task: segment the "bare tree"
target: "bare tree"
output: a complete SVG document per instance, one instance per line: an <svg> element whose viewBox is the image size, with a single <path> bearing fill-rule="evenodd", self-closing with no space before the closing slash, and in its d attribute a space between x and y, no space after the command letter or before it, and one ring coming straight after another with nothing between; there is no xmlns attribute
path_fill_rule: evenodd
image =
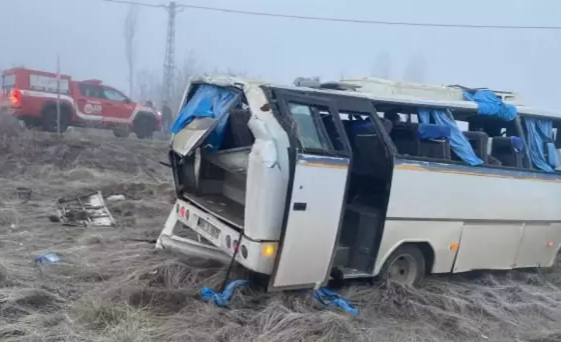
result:
<svg viewBox="0 0 561 342"><path fill-rule="evenodd" d="M426 61L423 56L417 55L410 59L408 64L404 72L403 77L404 80L413 82L422 83L426 81L426 79L428 68Z"/></svg>
<svg viewBox="0 0 561 342"><path fill-rule="evenodd" d="M129 91L129 96L133 98L134 73L134 69L136 57L135 45L135 41L137 29L138 15L138 7L135 5L130 5L125 21L124 27L125 49L126 58L128 65Z"/></svg>
<svg viewBox="0 0 561 342"><path fill-rule="evenodd" d="M382 51L377 55L375 63L372 68L371 72L371 76L373 76L388 79L391 77L392 72L391 67L392 67L390 54L386 51Z"/></svg>
<svg viewBox="0 0 561 342"><path fill-rule="evenodd" d="M155 70L141 69L136 75L136 94L138 99L145 101L158 99L161 95L162 88L161 73L159 70Z"/></svg>
<svg viewBox="0 0 561 342"><path fill-rule="evenodd" d="M145 101L149 100L154 101L158 101L156 106L161 107L162 105L163 84L160 69L141 69L136 75L136 87L137 97L141 100ZM179 64L174 73L174 87L173 92L170 97L170 107L174 110L178 109L179 104L190 79L194 75L201 69L193 53L189 53L185 58L181 64Z"/></svg>

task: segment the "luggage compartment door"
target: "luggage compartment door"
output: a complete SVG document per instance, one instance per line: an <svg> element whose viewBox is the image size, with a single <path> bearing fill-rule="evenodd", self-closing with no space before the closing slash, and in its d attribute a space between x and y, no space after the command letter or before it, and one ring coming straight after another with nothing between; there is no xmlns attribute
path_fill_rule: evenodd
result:
<svg viewBox="0 0 561 342"><path fill-rule="evenodd" d="M307 96L298 96L282 94L278 98L281 112L288 118L292 118L291 127L295 128L299 135L291 137L298 142L290 152L292 162L291 177L288 188L288 198L280 245L268 291L310 288L317 288L328 280L339 235L343 215L350 164L350 148L335 106L331 102Z"/></svg>

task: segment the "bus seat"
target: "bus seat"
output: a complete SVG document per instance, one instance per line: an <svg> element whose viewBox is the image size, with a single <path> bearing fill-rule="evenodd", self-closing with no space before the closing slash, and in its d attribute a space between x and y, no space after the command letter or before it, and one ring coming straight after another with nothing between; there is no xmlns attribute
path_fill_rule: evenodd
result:
<svg viewBox="0 0 561 342"><path fill-rule="evenodd" d="M432 158L450 160L451 158L449 138L451 134L451 130L448 126L433 124L418 124L418 132L421 140L420 143L420 155Z"/></svg>
<svg viewBox="0 0 561 342"><path fill-rule="evenodd" d="M398 125L394 125L390 135L398 151L398 153L403 155L420 156L421 154L420 140L418 132L418 124L400 124Z"/></svg>
<svg viewBox="0 0 561 342"><path fill-rule="evenodd" d="M476 155L486 164L489 162L487 157L488 153L487 149L488 139L488 135L484 132L478 132L467 131L463 133L464 135L470 143Z"/></svg>
<svg viewBox="0 0 561 342"><path fill-rule="evenodd" d="M523 166L523 156L521 150L516 148L513 139L510 137L494 137L492 140L492 147L491 156L499 160L504 166L508 166L522 168Z"/></svg>
<svg viewBox="0 0 561 342"><path fill-rule="evenodd" d="M386 170L379 165L385 165L387 162L387 158L384 146L383 146L379 136L375 134L365 132L358 134L354 137L354 143L356 147L355 158L353 158L353 167L352 169L353 173L368 175L378 179L385 179L386 175L385 174Z"/></svg>
<svg viewBox="0 0 561 342"><path fill-rule="evenodd" d="M447 160L451 159L449 142L445 139L448 134L449 137L449 129L444 129L438 125L427 125L412 123L397 125L393 128L391 136L400 154ZM444 138L439 140L435 137Z"/></svg>

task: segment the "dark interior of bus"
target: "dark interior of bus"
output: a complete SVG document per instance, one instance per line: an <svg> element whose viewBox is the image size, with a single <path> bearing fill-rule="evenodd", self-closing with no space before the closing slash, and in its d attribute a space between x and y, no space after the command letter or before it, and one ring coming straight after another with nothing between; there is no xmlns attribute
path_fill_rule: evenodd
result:
<svg viewBox="0 0 561 342"><path fill-rule="evenodd" d="M201 152L199 157L195 154L182 158L172 153L172 162L181 163L177 168L177 173L180 195L199 207L214 213L225 222L236 228L243 229L245 213L245 200L247 173L247 160L255 139L247 124L251 116L244 98L237 106L229 111L229 116L224 128L223 135L219 148L211 153L206 152L204 147L197 152Z"/></svg>

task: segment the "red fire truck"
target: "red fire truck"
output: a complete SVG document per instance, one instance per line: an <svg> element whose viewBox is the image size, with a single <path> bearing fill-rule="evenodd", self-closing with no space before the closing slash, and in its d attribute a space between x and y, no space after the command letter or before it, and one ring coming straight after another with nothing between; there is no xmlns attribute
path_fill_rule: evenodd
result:
<svg viewBox="0 0 561 342"><path fill-rule="evenodd" d="M23 68L5 69L2 75L0 98L0 108L24 122L26 127L37 128L52 132L57 130L57 99L60 98L60 121L61 131L65 131L69 126L80 127L90 127L112 129L116 136L125 137L131 132L135 133L141 139L150 138L154 132L161 129L161 117L155 109L134 102L119 91L97 80L75 81L68 75L60 75L60 84L57 78L57 74Z"/></svg>

